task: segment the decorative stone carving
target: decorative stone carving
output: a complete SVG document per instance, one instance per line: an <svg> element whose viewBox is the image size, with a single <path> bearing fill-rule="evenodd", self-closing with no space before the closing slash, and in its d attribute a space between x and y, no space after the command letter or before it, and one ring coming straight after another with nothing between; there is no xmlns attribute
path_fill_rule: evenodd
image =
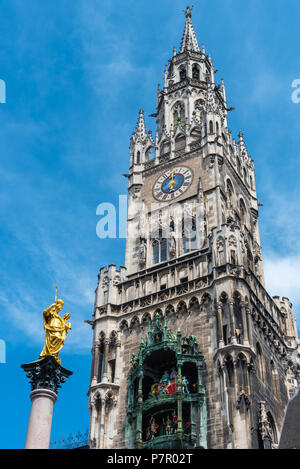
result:
<svg viewBox="0 0 300 469"><path fill-rule="evenodd" d="M26 377L30 378L31 390L33 391L39 389L47 389L52 391L57 394L59 388L61 388L61 384L65 382L67 378L73 374L72 372L66 369L57 363L54 357L48 356L43 359L27 364L21 366L26 373Z"/></svg>
<svg viewBox="0 0 300 469"><path fill-rule="evenodd" d="M146 265L147 253L147 247L146 240L142 239L140 240L139 253L139 263L141 267L144 267Z"/></svg>

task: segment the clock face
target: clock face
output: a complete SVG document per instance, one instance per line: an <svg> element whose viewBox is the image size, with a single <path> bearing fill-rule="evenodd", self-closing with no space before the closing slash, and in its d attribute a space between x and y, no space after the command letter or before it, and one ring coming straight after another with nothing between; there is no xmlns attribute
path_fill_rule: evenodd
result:
<svg viewBox="0 0 300 469"><path fill-rule="evenodd" d="M184 193L188 188L192 182L193 176L191 169L184 167L176 167L167 171L161 175L154 185L153 189L153 193L155 198L161 201L169 201L178 197Z"/></svg>

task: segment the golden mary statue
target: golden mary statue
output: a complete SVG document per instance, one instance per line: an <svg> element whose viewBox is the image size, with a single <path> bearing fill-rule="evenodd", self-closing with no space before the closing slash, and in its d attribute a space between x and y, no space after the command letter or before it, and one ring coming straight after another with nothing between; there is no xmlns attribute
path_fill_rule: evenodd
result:
<svg viewBox="0 0 300 469"><path fill-rule="evenodd" d="M62 299L57 299L57 293L55 299L55 303L51 305L43 311L43 315L45 334L45 343L42 351L39 357L40 359L44 358L49 355L54 357L59 364L62 362L58 355L63 346L69 329L71 329L71 323L66 322L70 317L69 313L64 314L62 318L59 316L59 312L62 311L64 303Z"/></svg>

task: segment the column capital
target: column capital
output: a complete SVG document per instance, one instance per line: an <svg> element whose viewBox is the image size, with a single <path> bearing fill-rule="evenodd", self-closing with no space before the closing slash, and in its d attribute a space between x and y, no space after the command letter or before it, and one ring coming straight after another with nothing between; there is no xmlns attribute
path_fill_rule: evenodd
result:
<svg viewBox="0 0 300 469"><path fill-rule="evenodd" d="M48 356L40 360L27 364L21 365L25 372L27 377L30 378L31 391L40 390L49 390L57 394L58 390L61 386L61 384L65 382L67 378L74 373L62 367L52 356Z"/></svg>

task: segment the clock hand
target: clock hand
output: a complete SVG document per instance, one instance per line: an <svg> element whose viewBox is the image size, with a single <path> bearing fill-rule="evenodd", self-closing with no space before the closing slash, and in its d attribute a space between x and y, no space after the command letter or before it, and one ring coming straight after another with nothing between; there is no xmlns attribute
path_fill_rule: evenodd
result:
<svg viewBox="0 0 300 469"><path fill-rule="evenodd" d="M174 187L176 184L176 182L174 178L175 174L175 170L173 169L171 174L171 178L173 178L169 181L169 185L170 191L174 191Z"/></svg>

